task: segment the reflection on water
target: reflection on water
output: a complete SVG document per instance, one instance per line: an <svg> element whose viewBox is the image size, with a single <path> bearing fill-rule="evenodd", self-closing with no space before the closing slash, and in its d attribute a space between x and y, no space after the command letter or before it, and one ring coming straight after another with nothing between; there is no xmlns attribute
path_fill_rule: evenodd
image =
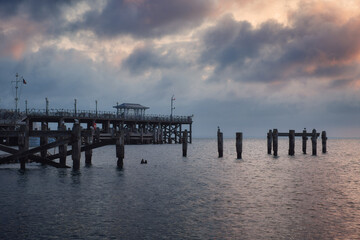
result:
<svg viewBox="0 0 360 240"><path fill-rule="evenodd" d="M245 139L243 145L243 160L236 160L234 140L225 140L224 149L224 158L217 158L216 141L201 139L188 146L188 158L182 158L181 145L158 145L126 146L125 165L123 170L116 169L115 146L109 146L94 150L93 165L85 168L85 162L79 172L68 169L57 169L36 164L28 164L26 173L18 171L19 165L1 165L0 170L0 205L1 213L0 239L192 239L358 239L360 235L360 162L358 158L359 140L328 140L328 153L315 156L301 154L301 140L296 142L295 157L287 156L288 142L283 139L279 141L279 157L275 158L266 154L266 140ZM140 164L141 158L148 159L148 165Z"/></svg>

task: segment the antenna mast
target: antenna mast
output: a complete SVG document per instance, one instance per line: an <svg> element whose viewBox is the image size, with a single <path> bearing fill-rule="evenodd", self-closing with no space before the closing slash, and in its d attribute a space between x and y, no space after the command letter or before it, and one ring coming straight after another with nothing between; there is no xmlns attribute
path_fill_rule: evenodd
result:
<svg viewBox="0 0 360 240"><path fill-rule="evenodd" d="M19 89L18 83L22 81L23 78L18 76L20 75L17 72L16 75L16 80L11 82L15 82L15 94L16 92L15 99L15 111L16 113L20 112L18 110L18 103L19 99L18 92L18 87Z"/></svg>

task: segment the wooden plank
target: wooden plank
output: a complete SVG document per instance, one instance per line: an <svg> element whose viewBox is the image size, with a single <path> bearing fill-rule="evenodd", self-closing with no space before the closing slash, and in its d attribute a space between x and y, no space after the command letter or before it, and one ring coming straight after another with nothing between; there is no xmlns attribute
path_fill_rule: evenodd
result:
<svg viewBox="0 0 360 240"><path fill-rule="evenodd" d="M278 133L278 137L289 137L289 133ZM295 133L295 137L302 137L303 135L303 133ZM306 135L307 137L311 137L313 136L312 133L307 133ZM317 137L321 136L320 135L320 133L317 133Z"/></svg>

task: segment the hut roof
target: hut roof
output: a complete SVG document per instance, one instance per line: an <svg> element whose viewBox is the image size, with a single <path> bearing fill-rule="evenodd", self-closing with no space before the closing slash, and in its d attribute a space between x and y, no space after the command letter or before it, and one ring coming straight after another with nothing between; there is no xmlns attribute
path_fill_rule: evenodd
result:
<svg viewBox="0 0 360 240"><path fill-rule="evenodd" d="M149 109L149 107L146 107L139 104L131 103L122 103L122 104L114 106L113 107L113 108L122 109Z"/></svg>

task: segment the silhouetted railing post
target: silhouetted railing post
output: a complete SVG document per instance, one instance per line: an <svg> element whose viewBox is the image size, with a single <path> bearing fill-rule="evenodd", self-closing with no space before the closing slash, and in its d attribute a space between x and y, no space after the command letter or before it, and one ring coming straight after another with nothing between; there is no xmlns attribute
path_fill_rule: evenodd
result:
<svg viewBox="0 0 360 240"><path fill-rule="evenodd" d="M275 129L273 131L273 152L274 156L277 156L278 154L278 131L279 130Z"/></svg>
<svg viewBox="0 0 360 240"><path fill-rule="evenodd" d="M295 130L289 130L289 153L287 153L291 156L293 156L295 153Z"/></svg>
<svg viewBox="0 0 360 240"><path fill-rule="evenodd" d="M187 156L187 152L188 138L188 132L186 129L183 133L182 143L182 147L183 157L186 157Z"/></svg>
<svg viewBox="0 0 360 240"><path fill-rule="evenodd" d="M311 141L312 139L312 155L317 155L317 134L315 129L313 129L312 134Z"/></svg>
<svg viewBox="0 0 360 240"><path fill-rule="evenodd" d="M236 135L236 147L237 155L237 159L241 159L242 157L242 147L243 133L241 132L237 132Z"/></svg>
<svg viewBox="0 0 360 240"><path fill-rule="evenodd" d="M303 154L306 154L307 141L308 139L306 129L304 129L302 135L302 148Z"/></svg>
<svg viewBox="0 0 360 240"><path fill-rule="evenodd" d="M223 134L224 133L220 132L220 128L218 128L217 136L218 144L218 156L219 158L223 157Z"/></svg>
<svg viewBox="0 0 360 240"><path fill-rule="evenodd" d="M267 133L267 150L268 154L271 154L272 150L272 143L273 135L272 130L268 130L270 131Z"/></svg>
<svg viewBox="0 0 360 240"><path fill-rule="evenodd" d="M322 137L321 135L322 139L322 153L326 153L327 151L327 147L326 143L327 145L327 140L326 131L322 131Z"/></svg>

